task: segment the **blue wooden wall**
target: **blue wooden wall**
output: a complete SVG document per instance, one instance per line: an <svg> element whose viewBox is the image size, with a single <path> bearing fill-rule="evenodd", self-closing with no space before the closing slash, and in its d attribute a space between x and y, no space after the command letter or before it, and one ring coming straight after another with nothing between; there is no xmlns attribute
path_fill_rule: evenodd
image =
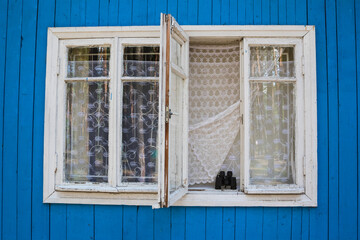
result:
<svg viewBox="0 0 360 240"><path fill-rule="evenodd" d="M18 239L51 240L112 239L293 239L355 239L359 238L360 192L358 138L360 134L359 120L360 110L360 46L360 0L354 0L244 0L61 0L0 0L0 127L0 143L1 147L0 162L0 240ZM158 25L161 11L173 14L181 24L250 24L307 24L316 26L318 101L318 208L225 208L181 207L153 210L149 207L74 205L54 205L42 204L43 145L46 38L48 27L79 26Z"/></svg>

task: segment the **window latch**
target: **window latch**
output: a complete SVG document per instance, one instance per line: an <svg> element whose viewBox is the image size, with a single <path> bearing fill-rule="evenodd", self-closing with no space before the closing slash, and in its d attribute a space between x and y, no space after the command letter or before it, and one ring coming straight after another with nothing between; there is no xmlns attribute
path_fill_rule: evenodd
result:
<svg viewBox="0 0 360 240"><path fill-rule="evenodd" d="M180 114L170 111L172 110L168 107L170 106L166 106L165 115L165 122L168 123L172 116L173 115L179 116L178 115Z"/></svg>

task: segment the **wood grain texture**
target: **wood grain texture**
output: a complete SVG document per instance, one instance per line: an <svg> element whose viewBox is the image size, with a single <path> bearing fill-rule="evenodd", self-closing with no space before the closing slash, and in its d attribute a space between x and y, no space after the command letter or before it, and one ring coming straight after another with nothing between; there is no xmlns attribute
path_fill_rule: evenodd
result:
<svg viewBox="0 0 360 240"><path fill-rule="evenodd" d="M67 0L63 1L47 0L34 1L0 0L0 143L1 147L0 162L0 190L2 194L0 198L0 239L137 239L358 239L360 225L358 203L360 199L358 190L360 165L358 150L359 146L360 90L358 79L360 71L360 3L355 0L307 0L263 0L259 1L243 0L182 1L178 0ZM300 25L311 24L316 25L318 116L318 183L318 208L195 208L174 207L170 209L153 210L147 207L42 204L43 154L43 131L45 90L46 36L48 27L80 26L159 25L160 12L168 12L174 15L180 24L227 24L296 24Z"/></svg>

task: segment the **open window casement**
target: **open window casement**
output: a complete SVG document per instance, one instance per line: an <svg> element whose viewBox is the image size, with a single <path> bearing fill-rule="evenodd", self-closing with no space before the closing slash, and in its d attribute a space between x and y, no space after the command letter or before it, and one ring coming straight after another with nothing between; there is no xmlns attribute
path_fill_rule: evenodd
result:
<svg viewBox="0 0 360 240"><path fill-rule="evenodd" d="M244 192L248 194L299 194L304 192L304 174L303 170L304 150L304 109L303 66L302 61L303 57L302 40L297 38L243 38L243 83L242 88L244 120L244 166L243 170Z"/></svg>
<svg viewBox="0 0 360 240"><path fill-rule="evenodd" d="M188 137L187 115L188 83L188 60L189 38L172 16L168 14L161 14L161 28L160 32L161 40L160 52L161 56L161 74L160 79L162 87L161 89L163 96L161 100L161 107L163 111L161 118L164 125L164 155L160 162L161 166L160 182L159 187L160 207L169 207L186 194L188 188L187 171L188 151L187 153Z"/></svg>

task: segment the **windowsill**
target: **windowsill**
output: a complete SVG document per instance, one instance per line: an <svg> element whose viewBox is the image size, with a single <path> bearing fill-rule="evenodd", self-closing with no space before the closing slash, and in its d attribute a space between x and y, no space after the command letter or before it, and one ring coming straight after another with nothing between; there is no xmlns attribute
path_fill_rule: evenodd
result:
<svg viewBox="0 0 360 240"><path fill-rule="evenodd" d="M188 207L192 206L205 207L317 207L317 201L304 194L247 194L238 190L211 190L209 189L204 191L195 191L191 190L175 203L174 206L184 206ZM147 191L137 192L132 189L127 191L108 192L90 191L86 189L70 190L66 190L62 185L62 189L54 191L48 198L44 199L44 203L84 204L117 205L158 206L157 199L157 192L153 192Z"/></svg>

